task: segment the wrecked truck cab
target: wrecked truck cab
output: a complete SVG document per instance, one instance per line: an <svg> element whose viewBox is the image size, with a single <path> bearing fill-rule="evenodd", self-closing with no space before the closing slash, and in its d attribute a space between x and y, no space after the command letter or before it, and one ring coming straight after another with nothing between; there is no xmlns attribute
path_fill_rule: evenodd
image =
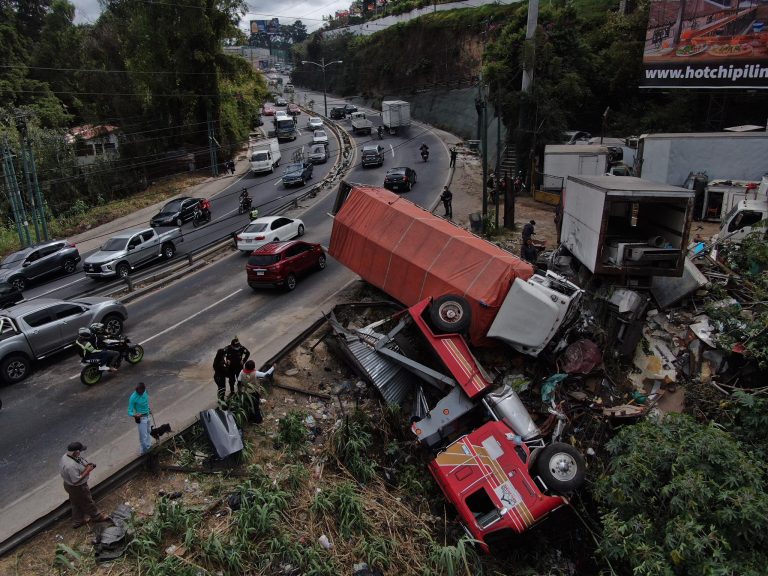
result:
<svg viewBox="0 0 768 576"><path fill-rule="evenodd" d="M569 502L565 495L545 495L546 486L540 472L530 471L528 467L532 459L531 451L516 433L503 422L495 421L487 423L451 444L429 463L428 468L446 497L455 507L466 530L486 554L490 551L489 544L526 531ZM571 446L554 444L538 450L538 456L533 462L534 468L544 468L548 465L563 470L560 475L580 484L583 479L583 470L562 462L563 451ZM559 461L544 453L558 451Z"/></svg>

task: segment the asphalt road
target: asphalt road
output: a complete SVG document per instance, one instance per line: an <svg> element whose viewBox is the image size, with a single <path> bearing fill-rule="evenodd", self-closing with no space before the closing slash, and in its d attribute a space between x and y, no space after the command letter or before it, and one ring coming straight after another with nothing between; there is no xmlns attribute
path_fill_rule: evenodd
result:
<svg viewBox="0 0 768 576"><path fill-rule="evenodd" d="M56 505L65 498L58 483L57 463L67 443L77 439L89 444L92 459L110 460L113 470L129 461L138 453L135 425L126 413L128 397L138 381L147 382L158 421L176 423L215 403L215 389L210 368L215 349L228 343L236 334L251 351L258 365L279 350L294 335L332 306L329 299L355 275L330 258L326 269L301 280L294 293L269 290L254 292L245 284L245 257L236 251L197 272L128 305L127 334L146 348L146 358L137 366L124 365L118 374L108 375L95 387L86 387L79 381L80 363L75 353L64 353L38 364L31 378L2 390L3 408L0 417L3 432L0 441L0 524L7 528L0 532L0 540L37 517L23 518L24 510L36 509L26 501L34 494L38 509L46 499ZM417 184L406 197L423 206L433 205L445 180L448 157L444 145L428 130L414 126L405 137L386 137L382 142L388 151L383 167L363 169L358 161L345 180L381 186L386 168L408 164L419 172ZM247 224L247 215L237 215L237 195L247 185L257 205L266 206L286 195L276 175L241 177L212 199L213 223L197 229L185 223L185 237L180 253L209 242L213 236L223 237ZM333 194L328 194L298 216L306 223L305 239L328 245L332 221L327 215L333 202ZM59 298L83 290L79 284L93 280L76 277L80 272L28 290L27 297L46 291ZM287 155L312 139L304 130L296 142L282 145L283 166ZM431 147L429 162L422 163L417 150L423 140ZM318 181L331 166L332 162L317 166L313 183ZM358 147L378 137L356 139ZM299 125L306 124L306 115L301 115Z"/></svg>

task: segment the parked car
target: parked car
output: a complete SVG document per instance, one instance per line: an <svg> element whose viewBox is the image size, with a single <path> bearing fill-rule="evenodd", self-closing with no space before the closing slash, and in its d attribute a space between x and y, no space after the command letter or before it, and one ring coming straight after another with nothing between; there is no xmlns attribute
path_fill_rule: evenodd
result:
<svg viewBox="0 0 768 576"><path fill-rule="evenodd" d="M199 204L200 198L182 197L169 202L160 210L161 211L150 219L150 227L159 227L180 226L185 222L189 221L194 217L195 207Z"/></svg>
<svg viewBox="0 0 768 576"><path fill-rule="evenodd" d="M262 112L264 116L274 116L275 114L275 107L269 104L265 104L263 107L263 112Z"/></svg>
<svg viewBox="0 0 768 576"><path fill-rule="evenodd" d="M5 257L0 265L0 282L7 282L20 292L24 290L29 283L58 273L69 274L74 272L81 257L76 245L66 240L54 240L24 248Z"/></svg>
<svg viewBox="0 0 768 576"><path fill-rule="evenodd" d="M329 140L327 134L324 130L315 130L313 134L313 138L312 143L315 144L328 144Z"/></svg>
<svg viewBox="0 0 768 576"><path fill-rule="evenodd" d="M278 97L275 102L275 106L280 107L285 107L289 104L288 103L283 97Z"/></svg>
<svg viewBox="0 0 768 576"><path fill-rule="evenodd" d="M286 165L284 169L284 173L282 177L282 182L285 187L296 185L304 185L306 181L312 178L313 166L312 162L304 162L300 163L294 163Z"/></svg>
<svg viewBox="0 0 768 576"><path fill-rule="evenodd" d="M281 216L271 216L259 218L254 220L241 232L236 237L237 249L250 254L253 250L271 242L277 242L281 240L287 240L302 236L304 234L305 228L302 221Z"/></svg>
<svg viewBox="0 0 768 576"><path fill-rule="evenodd" d="M45 298L39 298L21 303L0 311L0 378L9 384L21 381L30 374L32 362L73 346L78 334L78 328L86 327L95 322L103 323L108 334L120 334L127 316L127 310L121 302L109 298L89 297L69 301Z"/></svg>
<svg viewBox="0 0 768 576"><path fill-rule="evenodd" d="M12 285L7 282L0 282L0 308L7 308L23 300L22 292Z"/></svg>
<svg viewBox="0 0 768 576"><path fill-rule="evenodd" d="M318 117L310 117L308 121L308 127L309 129L314 131L315 130L322 129L324 125L322 119Z"/></svg>
<svg viewBox="0 0 768 576"><path fill-rule="evenodd" d="M330 110L330 118L335 120L344 119L346 115L346 110L342 107L335 107Z"/></svg>
<svg viewBox="0 0 768 576"><path fill-rule="evenodd" d="M325 144L315 144L312 145L308 154L307 158L311 163L316 164L325 163L329 157L328 148Z"/></svg>
<svg viewBox="0 0 768 576"><path fill-rule="evenodd" d="M393 191L403 189L409 192L416 181L416 172L412 169L408 167L396 167L388 170L385 176L384 183L385 188Z"/></svg>
<svg viewBox="0 0 768 576"><path fill-rule="evenodd" d="M321 244L300 241L283 242L266 244L251 253L246 268L248 284L254 290L267 286L283 286L288 292L296 288L297 278L315 270L323 270L326 266L326 256Z"/></svg>
<svg viewBox="0 0 768 576"><path fill-rule="evenodd" d="M361 154L363 167L374 166L382 166L384 161L384 148L380 145L377 144L373 145L369 145L363 146Z"/></svg>
<svg viewBox="0 0 768 576"><path fill-rule="evenodd" d="M301 114L301 110L298 105L293 103L288 103L287 113L292 116L297 116Z"/></svg>

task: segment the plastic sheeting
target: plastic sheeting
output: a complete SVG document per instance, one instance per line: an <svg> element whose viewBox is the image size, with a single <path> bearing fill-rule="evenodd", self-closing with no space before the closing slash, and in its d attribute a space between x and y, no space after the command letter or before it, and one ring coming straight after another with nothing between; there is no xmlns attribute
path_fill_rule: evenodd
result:
<svg viewBox="0 0 768 576"><path fill-rule="evenodd" d="M514 280L519 277L526 280L533 275L532 267L515 256L457 226L430 213L386 189L355 185L335 217L329 249L330 255L372 284L407 306L412 306L425 298L451 294L462 295L471 303L473 322L468 335L474 345L489 344L493 341L485 336Z"/></svg>

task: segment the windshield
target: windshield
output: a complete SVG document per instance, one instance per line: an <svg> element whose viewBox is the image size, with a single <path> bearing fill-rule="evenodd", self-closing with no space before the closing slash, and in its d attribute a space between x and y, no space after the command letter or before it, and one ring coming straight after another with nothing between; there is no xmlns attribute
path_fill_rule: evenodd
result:
<svg viewBox="0 0 768 576"><path fill-rule="evenodd" d="M114 238L107 241L101 249L103 251L117 251L121 250L125 248L127 242L127 238Z"/></svg>
<svg viewBox="0 0 768 576"><path fill-rule="evenodd" d="M18 252L15 252L5 257L2 261L2 266L5 267L16 263L23 260L25 258L25 254L22 250Z"/></svg>
<svg viewBox="0 0 768 576"><path fill-rule="evenodd" d="M290 164L285 167L285 173L300 171L302 170L303 166L300 164Z"/></svg>
<svg viewBox="0 0 768 576"><path fill-rule="evenodd" d="M266 266L271 265L277 263L280 259L280 254L268 254L266 255L254 255L250 256L248 261L248 265L255 266Z"/></svg>
<svg viewBox="0 0 768 576"><path fill-rule="evenodd" d="M316 131L315 130L314 137L317 138L323 138L327 137L325 132L320 130Z"/></svg>
<svg viewBox="0 0 768 576"><path fill-rule="evenodd" d="M294 123L292 119L288 118L281 118L277 120L277 127L280 128L285 128L289 127L292 128L294 127Z"/></svg>
<svg viewBox="0 0 768 576"><path fill-rule="evenodd" d="M266 223L252 223L246 227L243 233L257 233L262 232L266 230L268 226Z"/></svg>
<svg viewBox="0 0 768 576"><path fill-rule="evenodd" d="M264 161L269 159L268 153L266 152L257 152L252 154L251 159L252 163L254 161Z"/></svg>
<svg viewBox="0 0 768 576"><path fill-rule="evenodd" d="M362 152L365 156L365 154L370 154L374 155L378 154L378 149L376 148L364 148Z"/></svg>
<svg viewBox="0 0 768 576"><path fill-rule="evenodd" d="M316 145L311 149L311 153L314 154L324 154L326 148L322 145Z"/></svg>

